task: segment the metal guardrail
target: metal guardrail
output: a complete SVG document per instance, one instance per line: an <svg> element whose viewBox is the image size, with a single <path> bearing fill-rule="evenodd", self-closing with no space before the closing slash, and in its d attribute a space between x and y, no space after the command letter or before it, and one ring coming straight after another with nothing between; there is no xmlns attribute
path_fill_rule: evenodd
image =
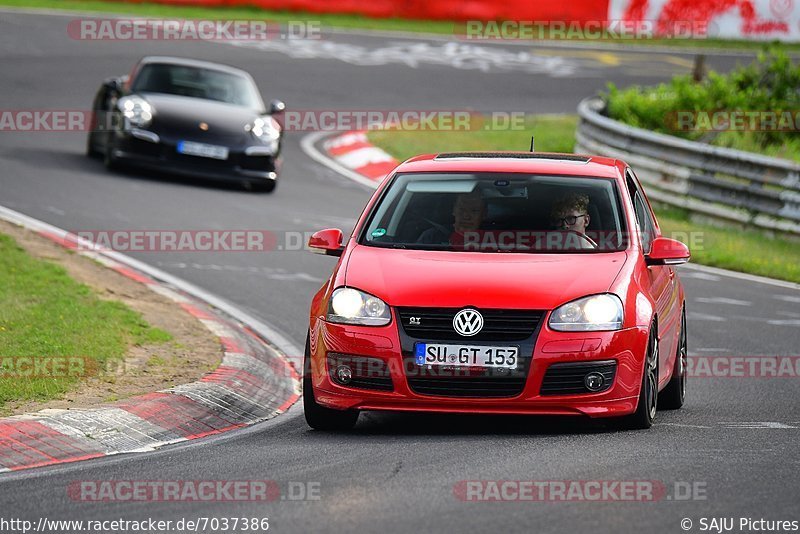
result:
<svg viewBox="0 0 800 534"><path fill-rule="evenodd" d="M800 236L800 164L776 158L694 142L629 126L604 116L605 102L596 96L582 101L578 106L579 122L576 134L576 152L601 155L623 159L631 165L653 200L682 208L711 218Z"/></svg>

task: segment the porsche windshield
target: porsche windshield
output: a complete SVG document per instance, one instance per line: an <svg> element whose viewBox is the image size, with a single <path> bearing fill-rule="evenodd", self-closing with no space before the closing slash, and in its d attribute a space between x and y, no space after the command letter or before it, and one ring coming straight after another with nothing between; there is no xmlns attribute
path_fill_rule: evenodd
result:
<svg viewBox="0 0 800 534"><path fill-rule="evenodd" d="M176 95L217 101L260 110L263 106L254 84L247 77L224 71L181 65L151 63L145 65L137 75L132 88L132 93L147 92Z"/></svg>
<svg viewBox="0 0 800 534"><path fill-rule="evenodd" d="M493 173L461 174L410 173L397 176L389 188L372 210L368 222L360 238L360 244L391 248L487 252L582 253L617 251L626 247L624 218L616 184L613 179Z"/></svg>

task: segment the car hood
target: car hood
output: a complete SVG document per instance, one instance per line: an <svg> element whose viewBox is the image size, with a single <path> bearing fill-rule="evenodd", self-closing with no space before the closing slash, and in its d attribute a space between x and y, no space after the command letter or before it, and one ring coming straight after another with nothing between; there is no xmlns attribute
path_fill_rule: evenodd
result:
<svg viewBox="0 0 800 534"><path fill-rule="evenodd" d="M244 128L258 116L257 110L225 103L174 95L151 93L143 93L139 95L150 103L155 109L152 129L159 133L172 134L192 138L196 136L209 137L223 136L243 138L247 135ZM208 131L202 131L199 126L202 121L208 125Z"/></svg>
<svg viewBox="0 0 800 534"><path fill-rule="evenodd" d="M476 253L387 249L360 245L355 245L348 259L345 278L345 284L382 298L391 306L447 307L473 306L481 308L528 309L552 309L568 301L588 295L607 291L627 260L627 252L564 254Z"/></svg>

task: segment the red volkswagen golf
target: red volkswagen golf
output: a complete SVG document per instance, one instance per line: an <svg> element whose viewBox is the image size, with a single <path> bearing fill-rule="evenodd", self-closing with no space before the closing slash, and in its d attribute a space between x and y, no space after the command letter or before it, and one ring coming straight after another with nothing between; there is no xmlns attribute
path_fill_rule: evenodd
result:
<svg viewBox="0 0 800 534"><path fill-rule="evenodd" d="M317 429L346 429L354 426L361 410L473 413L578 415L613 419L625 428L650 428L658 408L680 408L685 398L687 349L684 290L672 266L689 260L689 249L682 243L662 236L641 184L625 162L602 157L533 153L447 153L414 157L398 166L375 192L346 243L340 230L326 229L311 236L310 249L340 258L332 276L312 299L304 376L304 406L307 423Z"/></svg>

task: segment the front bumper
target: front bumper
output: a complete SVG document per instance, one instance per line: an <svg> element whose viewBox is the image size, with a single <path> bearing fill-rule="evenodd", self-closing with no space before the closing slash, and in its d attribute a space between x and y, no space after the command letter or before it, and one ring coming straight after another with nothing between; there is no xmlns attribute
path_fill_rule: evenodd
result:
<svg viewBox="0 0 800 534"><path fill-rule="evenodd" d="M277 156L257 155L249 155L245 153L247 146L229 147L229 156L224 160L180 154L177 150L178 140L159 136L146 136L140 133L127 131L118 131L114 133L113 150L113 157L128 165L186 176L224 181L232 180L239 181L275 181L278 177L280 162Z"/></svg>
<svg viewBox="0 0 800 534"><path fill-rule="evenodd" d="M521 393L506 397L459 396L422 394L414 390L409 381L410 373L416 372L408 364L408 351L404 350L396 320L382 328L331 324L319 317L312 326L310 340L312 381L317 402L326 407L338 409L472 413L563 415L582 415L594 417L618 416L633 413L637 406L648 334L646 327L637 327L611 332L556 332L549 329L545 322L535 336L530 362ZM547 370L556 363L616 362L616 370L611 387L597 393L561 394L543 393L542 386ZM378 358L387 364L394 389L386 391L342 386L331 378L327 362L329 353Z"/></svg>

